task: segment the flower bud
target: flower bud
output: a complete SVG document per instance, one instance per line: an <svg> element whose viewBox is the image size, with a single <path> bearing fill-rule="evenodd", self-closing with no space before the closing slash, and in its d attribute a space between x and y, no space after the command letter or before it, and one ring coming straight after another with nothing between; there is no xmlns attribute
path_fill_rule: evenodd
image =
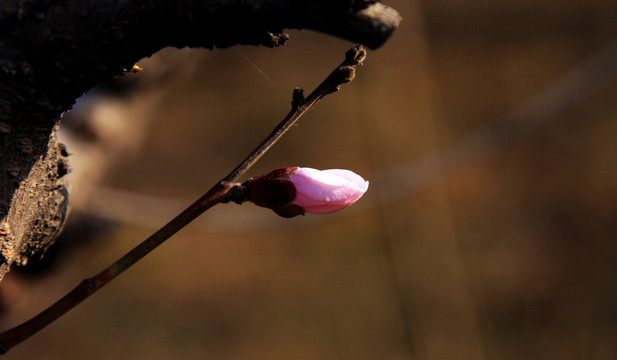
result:
<svg viewBox="0 0 617 360"><path fill-rule="evenodd" d="M344 209L354 203L367 191L369 183L360 176L348 170L334 169L320 171L312 168L295 167L277 169L265 175L261 175L250 179L245 184L248 191L248 198L257 205L269 208L284 217L292 217L306 213L325 214Z"/></svg>

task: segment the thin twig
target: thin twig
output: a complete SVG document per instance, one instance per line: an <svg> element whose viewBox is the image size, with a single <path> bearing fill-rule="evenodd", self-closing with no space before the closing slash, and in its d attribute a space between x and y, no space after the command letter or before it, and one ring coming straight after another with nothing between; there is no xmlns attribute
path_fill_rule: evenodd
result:
<svg viewBox="0 0 617 360"><path fill-rule="evenodd" d="M301 89L297 88L293 92L292 110L267 138L245 159L238 166L200 198L160 229L111 265L92 277L85 279L76 287L49 307L31 319L15 327L0 333L0 354L6 353L9 349L27 339L48 325L73 308L133 265L212 206L225 201L224 196L247 170L269 149L273 146L298 119L318 102L323 97L338 90L341 85L349 82L355 77L355 66L362 63L366 55L366 51L358 45L347 51L345 60L304 100Z"/></svg>
<svg viewBox="0 0 617 360"><path fill-rule="evenodd" d="M355 66L361 64L366 56L366 52L360 44L347 51L345 60L308 96L304 99L301 88L294 89L292 103L292 109L286 117L260 145L247 156L223 181L235 182L264 154L286 133L291 126L293 126L302 115L316 104L320 99L329 94L338 91L341 85L352 81L355 76Z"/></svg>

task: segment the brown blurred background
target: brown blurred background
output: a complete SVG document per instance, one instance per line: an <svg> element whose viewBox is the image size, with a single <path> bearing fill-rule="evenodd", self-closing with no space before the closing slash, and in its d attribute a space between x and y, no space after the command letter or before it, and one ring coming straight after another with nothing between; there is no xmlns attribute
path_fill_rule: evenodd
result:
<svg viewBox="0 0 617 360"><path fill-rule="evenodd" d="M404 16L402 26L382 49L372 51L353 82L319 104L249 173L255 175L282 166L352 169L372 182L368 194L354 207L333 215L284 219L250 204L217 206L86 302L4 357L8 359L617 359L617 84L614 80L617 66L617 2L597 0L496 2L439 0L435 1L386 1ZM312 90L339 62L352 44L317 33L290 31L291 42L279 49L244 47L220 50L167 49L139 63L146 71L125 76L116 85L125 89L113 96L95 90L67 118L66 128L81 129L82 137L69 144L75 177L72 225L41 271L12 271L0 288L4 305L0 323L4 329L27 319L74 287L80 280L101 270L159 227L230 171L286 115L294 86Z"/></svg>

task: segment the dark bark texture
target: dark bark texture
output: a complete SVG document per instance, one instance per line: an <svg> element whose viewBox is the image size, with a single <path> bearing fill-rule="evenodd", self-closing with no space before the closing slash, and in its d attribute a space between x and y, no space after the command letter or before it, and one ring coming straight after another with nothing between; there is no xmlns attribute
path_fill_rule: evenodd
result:
<svg viewBox="0 0 617 360"><path fill-rule="evenodd" d="M62 113L70 109L75 99L103 80L119 75L140 59L168 46L183 47L225 47L241 44L263 45L273 47L284 44L288 37L281 32L286 28L312 29L360 43L373 48L379 47L397 27L400 17L396 11L375 1L365 0L181 0L175 1L153 0L0 0L0 281L13 263L25 263L29 257L42 255L61 229L67 212L68 192L62 179L68 170L65 149L56 141L55 132Z"/></svg>

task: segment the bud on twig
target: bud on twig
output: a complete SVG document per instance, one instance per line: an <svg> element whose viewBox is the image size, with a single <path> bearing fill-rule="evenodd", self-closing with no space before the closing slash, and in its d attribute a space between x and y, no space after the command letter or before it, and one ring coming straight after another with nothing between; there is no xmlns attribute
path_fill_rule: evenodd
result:
<svg viewBox="0 0 617 360"><path fill-rule="evenodd" d="M316 214L325 214L341 210L353 204L367 191L369 183L360 176L348 170L336 169L322 170L300 167L292 167L290 168L281 168L264 175L257 176L248 180L245 184L249 200L259 206L269 208L279 215L285 217L291 217L302 215L306 212Z"/></svg>

